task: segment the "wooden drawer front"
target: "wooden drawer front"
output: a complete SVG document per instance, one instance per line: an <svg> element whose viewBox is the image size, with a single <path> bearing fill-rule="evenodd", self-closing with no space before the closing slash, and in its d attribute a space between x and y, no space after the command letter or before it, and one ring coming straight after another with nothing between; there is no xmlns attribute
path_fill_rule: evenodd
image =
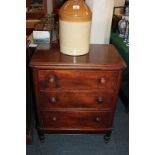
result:
<svg viewBox="0 0 155 155"><path fill-rule="evenodd" d="M40 90L50 90L54 88L59 89L57 88L70 89L85 89L94 88L98 89L103 88L110 89L114 89L116 85L117 77L118 73L114 71L95 71L77 70L39 70L38 77L39 75L39 86Z"/></svg>
<svg viewBox="0 0 155 155"><path fill-rule="evenodd" d="M99 112L93 111L89 112L81 111L47 111L45 112L41 112L42 117L42 121L44 128L58 129L62 128L71 129L91 129L89 128L96 129L103 129L108 127L109 121L109 112Z"/></svg>
<svg viewBox="0 0 155 155"><path fill-rule="evenodd" d="M80 91L76 92L40 92L40 107L43 108L64 108L99 108L97 109L105 108L109 108L111 107L111 103L113 99L113 98L112 94L104 92L100 92Z"/></svg>

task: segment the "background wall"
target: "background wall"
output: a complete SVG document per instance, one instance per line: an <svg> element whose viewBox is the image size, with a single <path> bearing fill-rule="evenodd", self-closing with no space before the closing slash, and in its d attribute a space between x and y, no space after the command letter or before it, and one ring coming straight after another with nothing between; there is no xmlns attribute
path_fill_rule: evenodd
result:
<svg viewBox="0 0 155 155"><path fill-rule="evenodd" d="M93 44L109 44L110 37L111 25L113 12L114 4L114 0L86 0L86 2L91 9L93 13L92 19L91 36L90 43Z"/></svg>
<svg viewBox="0 0 155 155"><path fill-rule="evenodd" d="M114 5L115 7L120 6L124 6L125 2L125 0L114 0Z"/></svg>
<svg viewBox="0 0 155 155"><path fill-rule="evenodd" d="M114 7L117 7L124 6L125 2L125 0L114 0ZM124 10L123 8L115 8L115 12L114 10L115 14L121 14L125 11Z"/></svg>

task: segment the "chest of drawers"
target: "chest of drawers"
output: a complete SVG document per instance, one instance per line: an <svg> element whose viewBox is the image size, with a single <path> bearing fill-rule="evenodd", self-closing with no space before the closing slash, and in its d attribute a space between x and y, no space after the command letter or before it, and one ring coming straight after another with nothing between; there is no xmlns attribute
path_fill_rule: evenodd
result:
<svg viewBox="0 0 155 155"><path fill-rule="evenodd" d="M36 50L29 65L32 67L34 88L36 103L37 127L40 139L40 140L44 140L44 133L103 133L105 134L104 138L107 143L110 138L116 105L116 102L120 84L122 72L126 65L116 50L112 45L90 45L90 52L86 55L74 57L65 55L60 53L58 44L53 44L50 49L42 50Z"/></svg>

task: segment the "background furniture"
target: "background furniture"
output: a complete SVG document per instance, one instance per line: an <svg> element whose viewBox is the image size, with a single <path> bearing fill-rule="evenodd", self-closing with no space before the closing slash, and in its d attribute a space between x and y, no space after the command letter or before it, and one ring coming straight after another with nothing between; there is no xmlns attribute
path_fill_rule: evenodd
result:
<svg viewBox="0 0 155 155"><path fill-rule="evenodd" d="M106 143L110 138L116 105L117 96L119 89L122 72L126 65L116 50L112 45L90 45L90 53L82 56L74 57L65 55L60 53L59 46L58 44L52 44L51 48L45 50L39 49L35 52L31 60L30 65L33 70L33 81L35 92L37 119L37 127L40 139L42 142L44 139L44 133L105 133L104 139Z"/></svg>
<svg viewBox="0 0 155 155"><path fill-rule="evenodd" d="M91 27L90 42L92 44L109 44L110 40L111 23L112 19L113 12L114 0L86 0L85 2L87 3L90 8L92 12L92 23Z"/></svg>
<svg viewBox="0 0 155 155"><path fill-rule="evenodd" d="M53 0L53 13L59 14L58 13L58 12L60 8L67 0Z"/></svg>
<svg viewBox="0 0 155 155"><path fill-rule="evenodd" d="M35 117L34 106L34 99L32 79L32 74L31 70L29 66L29 63L34 52L35 52L36 48L34 45L32 34L32 32L36 26L34 26L42 21L34 19L32 20L28 20L26 21L31 21L34 23L30 23L26 25L26 33L27 37L26 42L26 140L27 144L31 144L32 142L32 131ZM55 23L50 23L50 27L51 26ZM48 24L46 24L46 27L48 27ZM46 20L49 18L45 18Z"/></svg>
<svg viewBox="0 0 155 155"><path fill-rule="evenodd" d="M119 94L125 106L126 111L128 112L129 110L129 47L125 44L123 39L119 37L118 26L118 22L122 19L122 15L129 23L129 13L127 8L129 8L129 0L119 0L121 1L117 1L119 5L116 5L114 8L112 24L110 40L110 43L114 45L122 57L125 61L127 65L127 67L123 73L123 76L121 85L120 94ZM123 10L118 10L117 12L117 9L121 9Z"/></svg>
<svg viewBox="0 0 155 155"><path fill-rule="evenodd" d="M125 106L127 113L129 110L129 47L127 46L126 45L123 41L123 39L118 36L120 35L116 32L111 32L110 42L115 46L122 57L125 61L127 65L127 67L123 73L122 84L121 82L120 96Z"/></svg>
<svg viewBox="0 0 155 155"><path fill-rule="evenodd" d="M47 10L47 0L26 0L26 6L27 10L26 15L26 19L39 19L45 15ZM32 7L32 5L36 5L36 2L38 2L38 10L36 6L34 10Z"/></svg>

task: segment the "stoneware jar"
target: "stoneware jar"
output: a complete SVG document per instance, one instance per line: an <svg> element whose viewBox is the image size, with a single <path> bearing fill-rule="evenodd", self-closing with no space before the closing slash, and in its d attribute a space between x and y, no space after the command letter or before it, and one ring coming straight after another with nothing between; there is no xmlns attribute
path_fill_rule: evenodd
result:
<svg viewBox="0 0 155 155"><path fill-rule="evenodd" d="M60 8L59 13L59 31L60 47L60 51L64 54L70 55L74 56L83 55L89 52L90 33L92 14L90 8L87 6L83 0L68 0L68 1L64 3L64 5Z"/></svg>

